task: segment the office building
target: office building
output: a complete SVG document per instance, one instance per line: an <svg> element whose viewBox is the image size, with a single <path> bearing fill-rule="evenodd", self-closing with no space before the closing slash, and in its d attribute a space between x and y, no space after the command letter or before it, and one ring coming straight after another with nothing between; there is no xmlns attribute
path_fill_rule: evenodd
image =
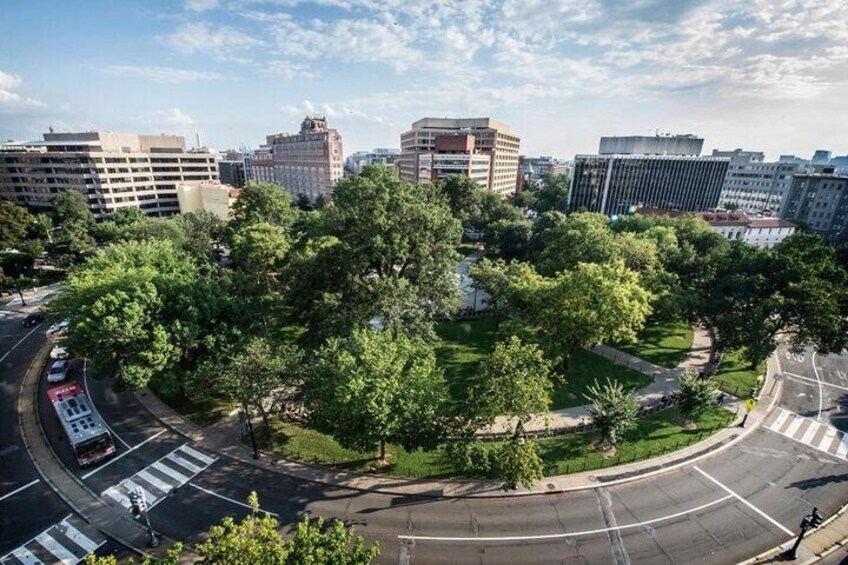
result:
<svg viewBox="0 0 848 565"><path fill-rule="evenodd" d="M491 175L491 165L492 155L476 148L475 136L468 134L461 135L444 135L436 137L434 143L434 151L429 153L419 153L418 158L418 181L434 181L454 175L463 175L475 180L483 189L487 188Z"/></svg>
<svg viewBox="0 0 848 565"><path fill-rule="evenodd" d="M215 156L206 148L186 150L184 137L164 135L142 135L100 132L45 133L42 140L15 145L5 145L0 151L0 197L35 211L51 211L55 194L71 190L79 191L86 196L93 213L99 220L121 208L138 207L150 215L165 216L179 212L176 184L187 181L218 181L218 172Z"/></svg>
<svg viewBox="0 0 848 565"><path fill-rule="evenodd" d="M527 189L531 189L539 187L546 176L550 174L555 175L571 173L571 163L548 156L533 157L519 156L519 183L522 190Z"/></svg>
<svg viewBox="0 0 848 565"><path fill-rule="evenodd" d="M238 188L217 182L203 181L178 182L176 186L177 192L179 209L180 213L187 213L203 211L207 211L224 220L229 220L229 212L240 192Z"/></svg>
<svg viewBox="0 0 848 565"><path fill-rule="evenodd" d="M347 157L345 161L345 174L349 176L355 176L359 174L365 166L380 165L395 168L396 163L400 153L400 149L394 148L375 148L370 151L358 151Z"/></svg>
<svg viewBox="0 0 848 565"><path fill-rule="evenodd" d="M485 188L501 195L506 196L515 192L518 178L518 165L520 138L512 132L508 125L489 118L454 119L448 118L424 118L413 123L411 129L401 135L401 154L398 160L400 177L412 183L431 179L419 177L422 172L427 176L427 163L432 161L432 156L436 151L436 138L453 135L461 136L468 135L473 136L477 154L490 156L489 178ZM426 155L423 170L419 161L420 155Z"/></svg>
<svg viewBox="0 0 848 565"><path fill-rule="evenodd" d="M764 162L764 153L737 149L732 151L713 150L712 157L726 157L731 160L721 189L720 206L725 208L741 210L753 215L778 215L782 207L792 183L793 174L800 171L803 165L791 162Z"/></svg>
<svg viewBox="0 0 848 565"><path fill-rule="evenodd" d="M690 134L682 134L669 135L639 136L602 136L599 145L599 154L606 155L636 154L643 155L680 155L697 156L701 153L704 139Z"/></svg>
<svg viewBox="0 0 848 565"><path fill-rule="evenodd" d="M304 195L313 201L319 196L331 200L334 185L343 177L343 156L342 139L337 130L329 128L324 117L308 116L302 122L299 133L295 134L282 133L266 136L266 144L254 153L251 165L253 178L260 181L276 182L294 197Z"/></svg>
<svg viewBox="0 0 848 565"><path fill-rule="evenodd" d="M813 155L811 160L811 164L816 165L828 165L832 157L832 152L828 150L820 150L815 151Z"/></svg>
<svg viewBox="0 0 848 565"><path fill-rule="evenodd" d="M596 155L576 155L569 196L569 206L572 210L597 212L612 216L627 213L633 209L645 207L689 212L706 211L718 206L722 184L729 164L729 158L679 155L594 154Z"/></svg>
<svg viewBox="0 0 848 565"><path fill-rule="evenodd" d="M781 217L787 220L803 224L812 231L817 233L828 242L834 244L841 244L848 241L848 176L836 174L833 166L816 167L816 172L807 172L795 175Z"/></svg>
<svg viewBox="0 0 848 565"><path fill-rule="evenodd" d="M229 150L219 156L218 161L219 175L221 183L239 188L244 187L246 181L250 178L248 167L249 158L247 152L233 150Z"/></svg>

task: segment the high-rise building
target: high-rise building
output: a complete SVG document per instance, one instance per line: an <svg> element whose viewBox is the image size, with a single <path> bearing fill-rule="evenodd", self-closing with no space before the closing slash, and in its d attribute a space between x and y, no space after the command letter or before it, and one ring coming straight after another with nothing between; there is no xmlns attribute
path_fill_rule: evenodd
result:
<svg viewBox="0 0 848 565"><path fill-rule="evenodd" d="M248 173L248 167L247 163L249 159L245 152L233 150L229 150L219 156L218 161L219 174L221 183L235 187L244 187L245 183L249 178Z"/></svg>
<svg viewBox="0 0 848 565"><path fill-rule="evenodd" d="M819 166L817 172L807 172L795 175L781 217L790 221L802 223L811 230L819 234L829 243L840 244L848 241L848 176L835 174L834 168L829 166Z"/></svg>
<svg viewBox="0 0 848 565"><path fill-rule="evenodd" d="M434 152L418 154L418 181L433 181L455 175L464 175L475 181L483 188L488 188L490 178L492 155L475 148L475 136L468 134L461 135L444 135L435 137Z"/></svg>
<svg viewBox="0 0 848 565"><path fill-rule="evenodd" d="M703 140L692 135L674 136L603 138L600 145L602 151L618 150L626 152L582 155L576 155L569 196L569 207L573 210L583 210L602 213L610 216L628 213L635 208L647 208L691 212L710 210L718 206L721 188L730 159L726 157L703 157L699 155ZM653 152L649 154L630 153L643 150Z"/></svg>
<svg viewBox="0 0 848 565"><path fill-rule="evenodd" d="M95 216L102 218L121 208L138 207L150 215L165 216L179 212L176 184L185 181L218 181L218 170L214 155L206 148L186 150L184 137L164 135L142 135L101 132L45 133L42 140L14 146L7 145L0 149L0 197L36 211L52 210L54 195L74 189L85 195Z"/></svg>
<svg viewBox="0 0 848 565"><path fill-rule="evenodd" d="M764 153L737 149L732 151L713 150L712 156L731 158L722 187L720 199L720 206L744 211L749 214L778 215L785 201L792 182L793 175L800 170L803 165L790 162L764 162Z"/></svg>
<svg viewBox="0 0 848 565"><path fill-rule="evenodd" d="M471 135L474 139L474 149L477 155L489 155L491 164L486 188L501 195L506 196L516 191L520 138L511 131L508 125L489 118L452 119L448 118L423 118L413 123L410 130L401 134L401 154L398 160L401 178L411 182L429 180L426 166L422 171L419 157L425 154L424 163L432 162L432 157L436 151L436 138L453 135L460 136ZM424 177L419 176L423 171Z"/></svg>
<svg viewBox="0 0 848 565"><path fill-rule="evenodd" d="M828 165L832 157L832 151L819 149L815 151L810 162L814 165Z"/></svg>
<svg viewBox="0 0 848 565"><path fill-rule="evenodd" d="M304 195L313 201L320 195L326 199L331 199L334 185L343 177L343 156L342 139L337 130L329 128L324 117L308 116L302 122L299 133L295 134L282 133L266 136L266 144L255 154L252 162L253 174L256 180L277 182L293 196Z"/></svg>

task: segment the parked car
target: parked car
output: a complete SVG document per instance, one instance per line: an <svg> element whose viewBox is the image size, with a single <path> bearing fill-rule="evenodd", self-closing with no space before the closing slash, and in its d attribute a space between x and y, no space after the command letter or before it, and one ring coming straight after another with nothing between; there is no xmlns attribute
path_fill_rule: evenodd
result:
<svg viewBox="0 0 848 565"><path fill-rule="evenodd" d="M26 316L22 322L23 327L33 327L38 325L44 321L44 315L40 312L32 312Z"/></svg>
<svg viewBox="0 0 848 565"><path fill-rule="evenodd" d="M65 380L68 373L68 361L64 360L57 360L52 365L47 376L48 383L57 383Z"/></svg>
<svg viewBox="0 0 848 565"><path fill-rule="evenodd" d="M66 320L64 320L55 324L54 324L49 327L45 334L49 338L57 338L67 330L69 326L69 322Z"/></svg>
<svg viewBox="0 0 848 565"><path fill-rule="evenodd" d="M57 343L53 347L50 353L50 357L53 359L64 360L68 359L71 356L62 344Z"/></svg>

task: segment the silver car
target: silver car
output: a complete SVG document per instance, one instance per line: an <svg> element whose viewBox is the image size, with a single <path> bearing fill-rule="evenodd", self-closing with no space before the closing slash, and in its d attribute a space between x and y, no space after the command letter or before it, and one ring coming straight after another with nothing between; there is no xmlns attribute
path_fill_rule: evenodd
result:
<svg viewBox="0 0 848 565"><path fill-rule="evenodd" d="M52 365L47 376L48 383L56 383L64 381L66 379L68 372L68 361L64 360L57 360Z"/></svg>

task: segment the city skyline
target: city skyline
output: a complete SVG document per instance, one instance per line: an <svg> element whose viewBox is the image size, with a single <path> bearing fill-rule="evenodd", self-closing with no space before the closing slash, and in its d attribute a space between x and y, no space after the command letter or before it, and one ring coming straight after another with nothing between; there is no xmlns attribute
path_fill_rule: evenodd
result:
<svg viewBox="0 0 848 565"><path fill-rule="evenodd" d="M509 123L522 140L522 154L573 158L574 154L594 152L602 135L692 133L705 138L704 152L740 148L765 152L767 161L789 153L808 158L815 149L831 149L835 155L847 154L848 99L839 95L848 81L848 7L839 2L799 2L782 6L769 2L641 2L624 8L604 1L518 2L444 2L431 7L353 0L316 2L187 0L129 6L92 2L82 9L36 2L7 4L0 30L9 38L0 67L0 139L35 140L51 126L57 131L101 130L182 135L222 149L244 145L256 148L270 131L295 132L305 113L322 114L345 137L346 155L362 149L398 146L400 133L420 117L490 117Z"/></svg>

